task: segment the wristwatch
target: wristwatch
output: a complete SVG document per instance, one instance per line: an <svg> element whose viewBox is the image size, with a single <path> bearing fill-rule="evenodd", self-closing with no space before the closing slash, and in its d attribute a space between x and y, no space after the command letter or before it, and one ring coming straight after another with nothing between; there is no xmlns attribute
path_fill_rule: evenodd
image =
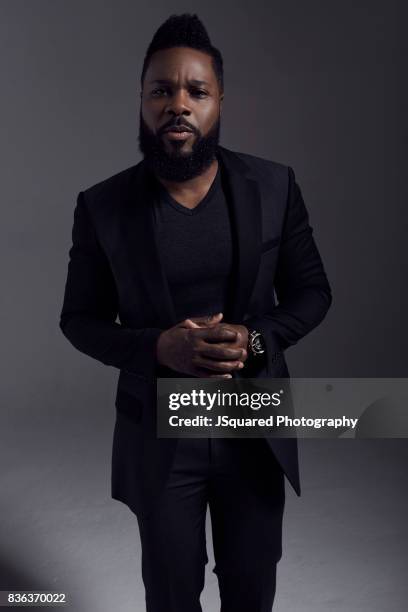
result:
<svg viewBox="0 0 408 612"><path fill-rule="evenodd" d="M248 351L252 356L257 357L264 354L266 350L266 345L262 335L260 331L254 330L248 330Z"/></svg>

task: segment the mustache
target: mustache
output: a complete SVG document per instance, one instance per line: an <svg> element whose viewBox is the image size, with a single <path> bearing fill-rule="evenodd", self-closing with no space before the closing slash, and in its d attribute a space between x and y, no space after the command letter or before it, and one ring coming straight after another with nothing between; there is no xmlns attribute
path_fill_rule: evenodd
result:
<svg viewBox="0 0 408 612"><path fill-rule="evenodd" d="M158 130L157 135L160 136L168 130L172 128L184 128L198 136L200 136L200 133L198 129L185 120L175 120L173 119L167 123Z"/></svg>

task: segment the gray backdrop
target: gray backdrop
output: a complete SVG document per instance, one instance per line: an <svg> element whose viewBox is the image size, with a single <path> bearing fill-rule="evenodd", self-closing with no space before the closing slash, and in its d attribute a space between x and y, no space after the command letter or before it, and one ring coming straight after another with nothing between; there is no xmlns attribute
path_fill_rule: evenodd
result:
<svg viewBox="0 0 408 612"><path fill-rule="evenodd" d="M369 377L403 377L407 375L407 272L406 241L407 223L404 139L406 97L402 2L302 0L201 3L117 0L1 0L0 7L2 238L3 281L1 418L0 589L49 589L68 592L73 602L69 610L95 612L144 610L144 594L140 571L140 545L136 519L125 506L110 499L110 457L117 372L75 351L57 328L66 275L76 193L140 160L137 144L140 69L145 50L157 26L173 12L197 11L224 55L226 91L221 140L225 146L292 165L300 183L333 291L334 303L324 323L287 354L292 376ZM287 486L284 557L279 565L276 612L379 611L405 609L407 557L406 482L408 446L405 440L302 442L300 455L304 496L299 501ZM219 607L209 521L207 580L202 600L205 612L215 612Z"/></svg>

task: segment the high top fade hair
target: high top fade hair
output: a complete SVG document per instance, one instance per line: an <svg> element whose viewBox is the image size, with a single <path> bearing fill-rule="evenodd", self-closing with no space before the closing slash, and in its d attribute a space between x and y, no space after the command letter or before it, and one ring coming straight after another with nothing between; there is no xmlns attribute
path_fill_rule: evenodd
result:
<svg viewBox="0 0 408 612"><path fill-rule="evenodd" d="M196 14L184 14L180 15L172 15L158 28L148 48L144 59L141 77L141 85L143 88L143 82L148 65L152 55L157 51L175 47L189 47L203 52L209 55L212 59L213 68L216 75L221 93L224 87L223 76L223 61L220 51L212 45L206 29Z"/></svg>

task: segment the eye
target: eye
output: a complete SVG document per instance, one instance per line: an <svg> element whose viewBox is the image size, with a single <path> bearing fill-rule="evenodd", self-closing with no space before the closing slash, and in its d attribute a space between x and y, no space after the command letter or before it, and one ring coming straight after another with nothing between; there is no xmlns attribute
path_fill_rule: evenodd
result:
<svg viewBox="0 0 408 612"><path fill-rule="evenodd" d="M190 91L190 93L193 97L204 98L208 95L206 91L201 89L196 88L192 88Z"/></svg>
<svg viewBox="0 0 408 612"><path fill-rule="evenodd" d="M166 89L162 87L159 87L152 90L151 95L154 97L161 97L167 94L168 93Z"/></svg>

